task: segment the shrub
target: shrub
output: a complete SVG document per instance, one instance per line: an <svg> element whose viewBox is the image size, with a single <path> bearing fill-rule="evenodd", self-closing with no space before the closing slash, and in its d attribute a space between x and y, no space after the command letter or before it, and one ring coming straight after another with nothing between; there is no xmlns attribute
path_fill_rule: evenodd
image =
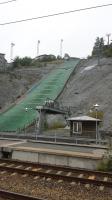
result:
<svg viewBox="0 0 112 200"><path fill-rule="evenodd" d="M22 57L24 58L16 57L13 62L13 67L26 66L31 66L32 62L32 58L28 57Z"/></svg>
<svg viewBox="0 0 112 200"><path fill-rule="evenodd" d="M112 158L108 158L110 159L105 159L100 162L97 168L98 170L103 171L112 171Z"/></svg>

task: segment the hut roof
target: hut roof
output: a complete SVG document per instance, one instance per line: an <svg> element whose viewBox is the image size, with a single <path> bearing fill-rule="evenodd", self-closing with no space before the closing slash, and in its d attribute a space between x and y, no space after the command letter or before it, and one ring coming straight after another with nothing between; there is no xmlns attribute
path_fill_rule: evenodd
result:
<svg viewBox="0 0 112 200"><path fill-rule="evenodd" d="M73 117L66 119L69 121L95 121L102 122L100 121L102 120L91 117L87 116L79 116L77 117Z"/></svg>

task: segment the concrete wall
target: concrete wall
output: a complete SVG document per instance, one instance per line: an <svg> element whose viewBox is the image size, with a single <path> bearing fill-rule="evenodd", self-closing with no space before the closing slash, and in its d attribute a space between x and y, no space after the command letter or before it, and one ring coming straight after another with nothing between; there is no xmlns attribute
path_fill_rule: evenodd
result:
<svg viewBox="0 0 112 200"><path fill-rule="evenodd" d="M88 169L92 169L92 170L97 168L97 166L100 161L100 159L86 158L76 157L64 155L57 155L48 153L36 152L23 151L13 150L12 155L12 159L15 159L24 161L28 161L35 162L43 164L58 165L62 166L75 167Z"/></svg>

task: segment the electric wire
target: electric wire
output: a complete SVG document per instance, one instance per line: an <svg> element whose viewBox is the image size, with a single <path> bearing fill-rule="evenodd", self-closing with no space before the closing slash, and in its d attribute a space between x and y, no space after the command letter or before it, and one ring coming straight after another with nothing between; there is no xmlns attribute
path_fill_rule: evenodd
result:
<svg viewBox="0 0 112 200"><path fill-rule="evenodd" d="M0 2L0 4L5 4L10 3L14 1L17 1L15 0L9 0L11 1Z"/></svg>
<svg viewBox="0 0 112 200"><path fill-rule="evenodd" d="M36 17L24 19L13 21L2 23L0 23L0 26L13 24L29 21L36 20L46 18L57 16L66 14L70 14L71 13L83 11L95 9L99 8L112 6L112 4L103 4L105 5L101 5L89 7L78 9L73 10L69 11L66 11L57 13L46 15Z"/></svg>

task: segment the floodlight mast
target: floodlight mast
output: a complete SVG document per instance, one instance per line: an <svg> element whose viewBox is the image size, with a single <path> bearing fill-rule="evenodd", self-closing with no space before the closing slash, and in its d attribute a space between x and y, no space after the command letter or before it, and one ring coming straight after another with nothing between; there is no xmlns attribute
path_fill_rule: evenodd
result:
<svg viewBox="0 0 112 200"><path fill-rule="evenodd" d="M40 40L38 40L37 45L37 58L39 55L39 50L40 44Z"/></svg>
<svg viewBox="0 0 112 200"><path fill-rule="evenodd" d="M62 56L63 52L62 54L63 48L63 39L61 39L60 44L60 56L62 59Z"/></svg>

